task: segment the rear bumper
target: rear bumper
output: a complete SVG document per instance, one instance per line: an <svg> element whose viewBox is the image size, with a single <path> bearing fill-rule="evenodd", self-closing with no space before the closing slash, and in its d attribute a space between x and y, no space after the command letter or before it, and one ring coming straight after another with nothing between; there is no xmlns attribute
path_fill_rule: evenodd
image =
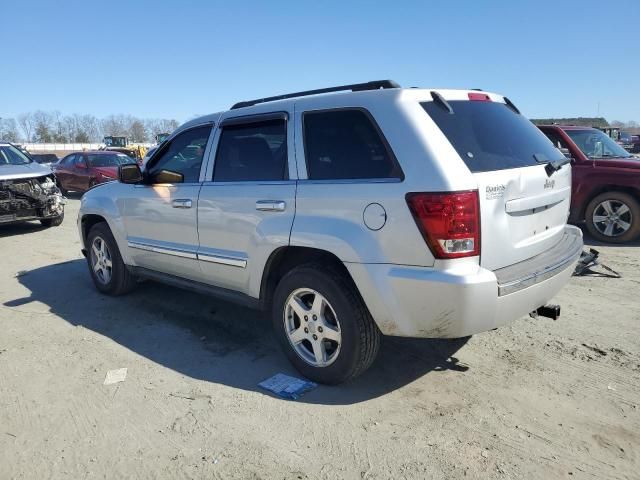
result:
<svg viewBox="0 0 640 480"><path fill-rule="evenodd" d="M386 335L413 337L451 338L462 337L493 329L526 315L549 302L570 279L582 249L582 233L577 227L567 226L562 240L550 250L533 258L497 272L492 272L470 262L457 263L446 269L376 264L346 264L363 298L382 333Z"/></svg>

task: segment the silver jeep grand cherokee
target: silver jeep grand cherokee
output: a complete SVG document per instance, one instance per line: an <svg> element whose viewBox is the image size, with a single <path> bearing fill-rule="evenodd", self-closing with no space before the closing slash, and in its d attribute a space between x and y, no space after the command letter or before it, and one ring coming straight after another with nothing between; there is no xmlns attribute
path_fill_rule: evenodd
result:
<svg viewBox="0 0 640 480"><path fill-rule="evenodd" d="M583 246L580 229L567 225L572 174L564 156L503 95L471 90L402 89L392 81L380 81L297 93L238 103L228 111L201 117L183 125L153 154L142 173L137 165L121 166L120 181L95 187L83 196L78 225L91 276L99 291L117 296L134 288L137 278L152 279L270 310L275 331L290 361L308 378L325 383L340 383L366 371L376 356L381 335L456 338L490 330L534 311L553 316L545 305L567 283Z"/></svg>

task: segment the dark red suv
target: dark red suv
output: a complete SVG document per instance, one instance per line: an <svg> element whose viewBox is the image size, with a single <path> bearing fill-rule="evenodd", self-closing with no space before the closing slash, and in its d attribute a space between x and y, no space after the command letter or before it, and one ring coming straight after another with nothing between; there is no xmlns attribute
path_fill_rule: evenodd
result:
<svg viewBox="0 0 640 480"><path fill-rule="evenodd" d="M570 216L569 220L573 223L580 223L584 221L589 232L597 239L604 242L623 243L634 240L640 236L640 158L633 156L600 130L594 128L574 126L547 125L538 127L555 145L572 156L572 194Z"/></svg>

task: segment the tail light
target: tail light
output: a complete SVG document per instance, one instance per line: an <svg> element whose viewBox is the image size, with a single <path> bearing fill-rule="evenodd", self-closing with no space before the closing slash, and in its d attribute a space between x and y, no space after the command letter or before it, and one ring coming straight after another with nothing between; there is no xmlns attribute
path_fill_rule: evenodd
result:
<svg viewBox="0 0 640 480"><path fill-rule="evenodd" d="M438 193L410 193L406 195L406 200L418 227L435 257L439 259L448 259L475 256L480 254L480 216L478 190L469 191Z"/></svg>

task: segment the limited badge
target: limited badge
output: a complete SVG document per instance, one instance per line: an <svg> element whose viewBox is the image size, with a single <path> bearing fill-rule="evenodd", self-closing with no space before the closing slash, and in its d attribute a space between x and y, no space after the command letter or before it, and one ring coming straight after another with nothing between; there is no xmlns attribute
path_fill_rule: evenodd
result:
<svg viewBox="0 0 640 480"><path fill-rule="evenodd" d="M498 199L503 197L506 189L506 185L500 184L494 185L486 186L486 199L489 200Z"/></svg>

